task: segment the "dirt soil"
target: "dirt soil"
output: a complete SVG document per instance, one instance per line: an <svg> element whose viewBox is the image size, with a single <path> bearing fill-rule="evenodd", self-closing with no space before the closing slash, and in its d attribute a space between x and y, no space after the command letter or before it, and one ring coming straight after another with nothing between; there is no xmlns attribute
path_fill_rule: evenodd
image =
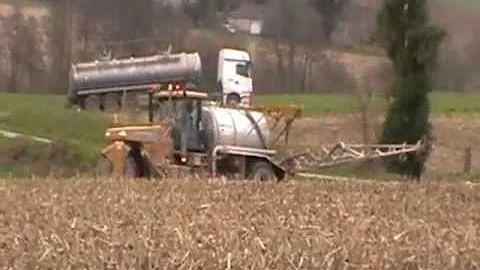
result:
<svg viewBox="0 0 480 270"><path fill-rule="evenodd" d="M435 145L427 167L427 174L436 176L447 173L459 173L463 172L464 166L464 155L466 147L471 147L473 156L472 161L472 166L473 170L480 170L480 158L477 157L480 153L480 115L475 115L440 116L431 117L434 128L434 135L436 139ZM291 142L292 146L312 147L313 148L323 145L330 145L340 140L346 143L363 143L362 122L358 116L323 116L321 117L307 117L300 120L294 124L294 129L291 136ZM378 138L382 119L373 119L370 130L370 138Z"/></svg>
<svg viewBox="0 0 480 270"><path fill-rule="evenodd" d="M12 140L11 144L0 146L0 167L7 168L16 175L16 174L20 175L41 177L54 176L65 176L74 174L70 164L67 164L68 156L68 149L61 143L54 143L50 145L38 144L23 140Z"/></svg>
<svg viewBox="0 0 480 270"><path fill-rule="evenodd" d="M1 187L0 220L2 235L0 242L0 268L7 269L236 269L478 269L480 261L480 236L477 227L480 221L479 186L453 185L362 184L297 182L275 184L242 182L202 181L123 182L104 180L97 182L66 180L47 180L35 182L18 182L14 185Z"/></svg>

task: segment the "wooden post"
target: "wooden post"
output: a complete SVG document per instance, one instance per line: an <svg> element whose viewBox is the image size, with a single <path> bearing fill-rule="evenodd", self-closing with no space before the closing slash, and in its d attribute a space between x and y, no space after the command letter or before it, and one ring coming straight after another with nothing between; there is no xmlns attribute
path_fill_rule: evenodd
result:
<svg viewBox="0 0 480 270"><path fill-rule="evenodd" d="M338 128L334 128L333 133L334 131L335 142L338 142L339 140L338 132Z"/></svg>
<svg viewBox="0 0 480 270"><path fill-rule="evenodd" d="M287 147L289 143L289 139L291 127L292 122L290 121L289 120L286 124L285 135L285 143Z"/></svg>
<svg viewBox="0 0 480 270"><path fill-rule="evenodd" d="M154 118L153 113L153 92L151 91L149 91L148 96L148 106L149 122L152 123L153 123L154 119L152 118Z"/></svg>
<svg viewBox="0 0 480 270"><path fill-rule="evenodd" d="M239 156L240 168L240 176L241 180L243 180L247 179L248 175L247 174L247 160L246 156L241 156L240 158Z"/></svg>
<svg viewBox="0 0 480 270"><path fill-rule="evenodd" d="M127 94L125 89L123 92L122 90L122 113L125 113L126 107L126 99L127 95L126 97Z"/></svg>
<svg viewBox="0 0 480 270"><path fill-rule="evenodd" d="M465 150L464 163L464 173L471 173L472 169L472 151L471 147L467 147Z"/></svg>

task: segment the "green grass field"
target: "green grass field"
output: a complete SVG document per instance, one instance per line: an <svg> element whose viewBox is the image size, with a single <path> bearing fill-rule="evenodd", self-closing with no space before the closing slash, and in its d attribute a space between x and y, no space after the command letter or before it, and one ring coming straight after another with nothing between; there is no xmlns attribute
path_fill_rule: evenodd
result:
<svg viewBox="0 0 480 270"><path fill-rule="evenodd" d="M479 8L480 6L480 1L476 0L438 0L436 1L442 2L449 5L453 7L458 7L467 9L468 8Z"/></svg>
<svg viewBox="0 0 480 270"><path fill-rule="evenodd" d="M2 94L0 97L0 129L53 140L57 144L64 145L67 150L64 162L69 164L73 167L84 168L88 167L95 163L101 146L103 142L103 131L108 123L105 116L64 108L65 98L60 96L33 95L15 94ZM0 141L0 149L8 150L9 146L12 148L19 144L18 139L9 139L3 138ZM35 144L34 148L46 148L46 145ZM23 147L26 145L19 145L16 147ZM3 174L6 173L4 168Z"/></svg>
<svg viewBox="0 0 480 270"><path fill-rule="evenodd" d="M360 109L360 104L356 98L350 95L326 94L320 95L278 95L274 96L268 95L255 97L255 103L263 105L292 104L300 105L304 107L305 115L329 114L340 115L358 113ZM441 114L464 113L480 113L480 93L433 93L431 97L432 114L436 115ZM373 112L381 113L385 111L387 105L384 99L375 98L370 103Z"/></svg>

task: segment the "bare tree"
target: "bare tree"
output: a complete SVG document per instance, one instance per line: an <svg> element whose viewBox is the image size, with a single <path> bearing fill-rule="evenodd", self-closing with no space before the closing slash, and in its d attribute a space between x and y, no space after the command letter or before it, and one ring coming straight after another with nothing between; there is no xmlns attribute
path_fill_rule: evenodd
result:
<svg viewBox="0 0 480 270"><path fill-rule="evenodd" d="M372 81L376 79L368 76L362 78L357 86L354 90L354 95L358 103L360 111L361 125L362 135L364 143L366 144L370 143L371 139L371 132L370 128L371 128L369 116L370 104L372 100L373 96L373 88Z"/></svg>
<svg viewBox="0 0 480 270"><path fill-rule="evenodd" d="M82 59L96 55L105 50L112 50L113 57L121 57L151 53L153 41L157 28L173 27L178 21L173 20L164 13L164 6L168 5L164 1L144 0L133 1L125 0L104 0L100 1L90 0L85 0L74 3L75 9L76 33L81 45L76 48L82 52ZM160 33L159 37L164 37L164 33Z"/></svg>
<svg viewBox="0 0 480 270"><path fill-rule="evenodd" d="M128 0L104 0L100 1L90 0L75 1L71 0L43 0L49 10L48 15L41 22L32 19L26 20L23 16L18 4L17 10L12 17L3 18L2 23L6 38L2 44L2 59L9 65L4 65L4 75L0 80L4 86L9 85L8 90L13 91L22 88L40 87L45 82L50 90L59 93L65 93L68 86L69 70L72 62L87 61L99 57L104 50L112 49L113 57L120 57L155 53L166 48L171 43L175 49L182 48L189 35L190 23L181 10L177 10L171 6L169 1L147 0L132 1Z"/></svg>
<svg viewBox="0 0 480 270"><path fill-rule="evenodd" d="M23 23L24 18L19 6L17 4L14 8L14 13L9 19L10 28L9 45L10 45L8 49L10 56L9 62L10 64L10 68L9 72L8 79L7 91L12 92L16 92L19 87L18 82L22 79L18 77L22 75L21 67L22 68L23 55L22 48L20 47L23 37L24 32Z"/></svg>
<svg viewBox="0 0 480 270"><path fill-rule="evenodd" d="M273 11L267 19L265 31L271 38L277 59L277 72L278 78L283 86L290 91L295 91L301 89L306 77L301 75L302 79L299 84L296 60L299 50L299 46L309 42L312 36L312 22L315 14L310 13L307 5L293 0L280 0L272 7ZM309 63L309 53L305 50L302 58L303 62L303 67ZM302 71L305 72L305 67Z"/></svg>
<svg viewBox="0 0 480 270"><path fill-rule="evenodd" d="M211 26L215 21L215 14L218 6L217 1L213 0L183 0L182 5L186 14L190 17L195 27L200 27ZM222 1L220 2L224 5L223 9L228 4Z"/></svg>
<svg viewBox="0 0 480 270"><path fill-rule="evenodd" d="M377 140L379 130L376 129L372 120L372 115L379 104L375 103L377 101L381 101L393 78L392 71L392 66L388 63L378 63L377 65L368 67L362 72L356 73L359 74L355 80L355 85L353 93L359 108L360 119L363 141L367 144ZM355 72L356 67L352 65L353 72Z"/></svg>
<svg viewBox="0 0 480 270"><path fill-rule="evenodd" d="M72 43L72 35L71 31L72 21L72 11L71 0L61 0L50 3L50 16L48 22L49 54L51 55L50 72L51 76L50 77L51 82L50 85L53 90L58 93L64 93L68 86L68 78L72 49L71 45Z"/></svg>
<svg viewBox="0 0 480 270"><path fill-rule="evenodd" d="M117 7L111 11L113 16L114 30L110 39L117 40L131 40L142 39L147 37L151 37L155 23L154 0L138 0L134 1L128 0L117 0ZM132 54L141 54L144 47L143 44L134 41L126 43L126 49Z"/></svg>
<svg viewBox="0 0 480 270"><path fill-rule="evenodd" d="M463 91L468 83L471 79L472 75L471 67L469 67L469 61L462 56L457 49L452 48L452 47L448 45L442 48L442 52L439 56L439 67L435 73L435 84L436 88L440 90L453 91Z"/></svg>
<svg viewBox="0 0 480 270"><path fill-rule="evenodd" d="M463 60L465 69L463 70L465 74L457 74L460 76L466 76L465 88L470 88L469 90L477 89L480 85L480 75L479 77L480 71L480 29L475 27L472 31L472 39L466 47L464 51ZM460 73L457 70L456 73ZM451 71L454 72L454 70Z"/></svg>
<svg viewBox="0 0 480 270"><path fill-rule="evenodd" d="M230 12L237 9L238 8L247 1L241 0L217 0L215 1L216 9L219 11L226 13ZM267 3L264 1L254 1L252 2L259 3Z"/></svg>
<svg viewBox="0 0 480 270"><path fill-rule="evenodd" d="M7 91L15 92L29 89L33 87L41 87L42 83L43 61L40 51L38 32L38 24L34 18L25 18L20 7L15 5L13 14L5 19L5 25L9 34L5 37L8 42L7 50L9 55L9 63Z"/></svg>
<svg viewBox="0 0 480 270"><path fill-rule="evenodd" d="M188 15L192 21L195 27L209 27L215 25L217 22L216 13L217 11L226 14L237 9L242 5L248 2L247 0L181 0L181 5L186 15ZM265 3L265 1L254 1L252 2Z"/></svg>
<svg viewBox="0 0 480 270"><path fill-rule="evenodd" d="M192 23L188 20L188 16L186 16L182 10L175 9L174 7L167 2L163 3L159 3L155 10L155 17L159 17L163 18L168 21L173 22L170 24L154 24L153 36L157 39L155 43L153 43L156 47L167 48L168 45L172 45L174 50L185 47L188 42L189 38L189 34L192 27Z"/></svg>
<svg viewBox="0 0 480 270"><path fill-rule="evenodd" d="M322 23L323 37L327 43L331 43L332 35L338 23L345 6L350 0L310 0L312 5L322 18Z"/></svg>

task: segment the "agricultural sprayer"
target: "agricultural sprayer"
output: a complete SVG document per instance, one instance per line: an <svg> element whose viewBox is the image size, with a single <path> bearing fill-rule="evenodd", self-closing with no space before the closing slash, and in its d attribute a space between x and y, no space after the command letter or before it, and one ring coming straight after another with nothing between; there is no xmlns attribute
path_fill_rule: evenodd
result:
<svg viewBox="0 0 480 270"><path fill-rule="evenodd" d="M206 93L182 89L166 90L153 89L148 95L148 120L143 124L117 123L107 129L105 135L107 146L102 152L102 161L99 167L99 173L129 178L172 178L196 175L204 177L217 177L221 176L234 179L275 180L282 180L300 173L362 160L373 159L419 153L423 150L423 143L391 145L372 145L360 144L356 145L340 143L320 151L308 151L287 156L280 155L278 149L286 147L292 123L302 115L302 109L296 106L262 107L225 107L211 101Z"/></svg>

